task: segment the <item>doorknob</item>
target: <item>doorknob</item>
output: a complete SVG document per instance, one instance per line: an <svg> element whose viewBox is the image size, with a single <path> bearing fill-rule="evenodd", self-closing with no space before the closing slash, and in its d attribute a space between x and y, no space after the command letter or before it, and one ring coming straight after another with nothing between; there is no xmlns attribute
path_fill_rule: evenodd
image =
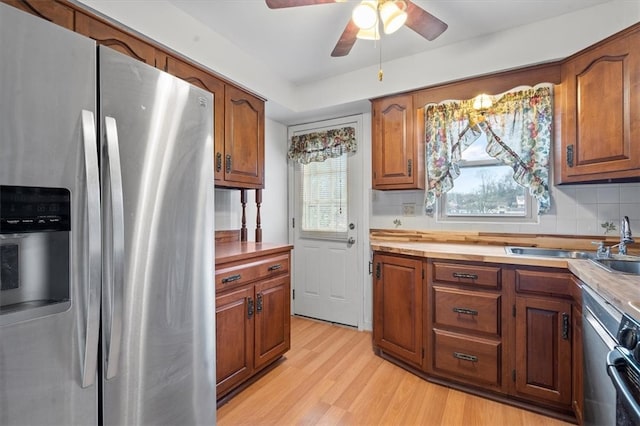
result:
<svg viewBox="0 0 640 426"><path fill-rule="evenodd" d="M354 237L349 237L347 241L348 246L349 245L351 245L355 244L356 241Z"/></svg>

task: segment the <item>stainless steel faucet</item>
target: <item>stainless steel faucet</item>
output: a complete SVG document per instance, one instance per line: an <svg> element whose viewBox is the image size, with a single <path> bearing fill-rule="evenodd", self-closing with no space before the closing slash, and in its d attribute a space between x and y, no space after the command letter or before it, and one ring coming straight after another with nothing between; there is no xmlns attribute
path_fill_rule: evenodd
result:
<svg viewBox="0 0 640 426"><path fill-rule="evenodd" d="M629 221L628 216L624 216L621 222L620 231L620 240L619 244L617 244L620 255L627 255L627 249L626 245L634 242Z"/></svg>

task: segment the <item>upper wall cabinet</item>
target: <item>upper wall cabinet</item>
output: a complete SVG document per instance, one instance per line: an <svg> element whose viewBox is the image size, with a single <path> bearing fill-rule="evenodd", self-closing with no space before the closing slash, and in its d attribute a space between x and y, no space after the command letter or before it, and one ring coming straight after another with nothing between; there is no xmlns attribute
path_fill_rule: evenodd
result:
<svg viewBox="0 0 640 426"><path fill-rule="evenodd" d="M416 113L412 94L396 96L372 100L373 121L372 126L372 163L373 189L385 190L400 189L424 189L424 156L422 138L418 137L420 132L416 128Z"/></svg>
<svg viewBox="0 0 640 426"><path fill-rule="evenodd" d="M74 27L74 10L67 6L56 1L28 0L1 0L2 2L17 8L68 29L73 31Z"/></svg>
<svg viewBox="0 0 640 426"><path fill-rule="evenodd" d="M225 83L214 76L169 55L159 54L156 62L160 68L167 72L201 88L210 92L214 95L214 140L215 148L214 161L214 177L216 183L224 181L224 175L222 155L224 144Z"/></svg>
<svg viewBox="0 0 640 426"><path fill-rule="evenodd" d="M640 150L636 147L640 137L640 27L636 27L618 34L568 59L562 66L562 83L560 87L560 107L555 109L560 112L560 131L556 133L556 171L556 183L590 182L640 179Z"/></svg>
<svg viewBox="0 0 640 426"><path fill-rule="evenodd" d="M215 155L217 167L219 156L223 158L224 181L216 182L218 186L238 188L264 188L264 101L230 85L226 85L225 92L225 104L224 151L220 151L221 146L216 143Z"/></svg>
<svg viewBox="0 0 640 426"><path fill-rule="evenodd" d="M100 45L104 45L152 66L155 66L156 49L150 44L134 36L100 20L80 12L76 12L76 18L75 31L93 39Z"/></svg>
<svg viewBox="0 0 640 426"><path fill-rule="evenodd" d="M192 65L168 55L159 52L156 61L158 67L178 77L214 94L214 171L215 185L219 187L252 189L264 187L264 101L219 79L213 75Z"/></svg>

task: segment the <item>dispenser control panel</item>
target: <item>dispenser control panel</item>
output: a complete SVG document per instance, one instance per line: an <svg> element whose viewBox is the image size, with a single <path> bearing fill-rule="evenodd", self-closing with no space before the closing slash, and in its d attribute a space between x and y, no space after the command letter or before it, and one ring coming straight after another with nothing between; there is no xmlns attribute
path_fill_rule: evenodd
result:
<svg viewBox="0 0 640 426"><path fill-rule="evenodd" d="M70 231L70 194L69 190L62 188L33 187L0 185L0 234L58 231Z"/></svg>

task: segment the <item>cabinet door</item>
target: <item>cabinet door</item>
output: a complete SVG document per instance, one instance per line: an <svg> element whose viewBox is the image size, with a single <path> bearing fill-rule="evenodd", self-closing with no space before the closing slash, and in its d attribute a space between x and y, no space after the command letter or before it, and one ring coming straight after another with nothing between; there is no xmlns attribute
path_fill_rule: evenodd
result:
<svg viewBox="0 0 640 426"><path fill-rule="evenodd" d="M376 254L374 257L375 270L374 283L374 318L373 330L374 344L380 349L404 361L422 368L423 360L423 260L388 255Z"/></svg>
<svg viewBox="0 0 640 426"><path fill-rule="evenodd" d="M216 297L216 382L217 398L219 398L238 384L250 377L253 371L254 316L255 312L253 284L242 288L228 292Z"/></svg>
<svg viewBox="0 0 640 426"><path fill-rule="evenodd" d="M424 189L424 152L417 152L424 144L418 142L415 127L415 114L412 94L381 99L373 101L372 145L373 189Z"/></svg>
<svg viewBox="0 0 640 426"><path fill-rule="evenodd" d="M21 10L34 15L70 30L74 30L74 12L71 8L56 1L20 0L1 0L2 3L8 4Z"/></svg>
<svg viewBox="0 0 640 426"><path fill-rule="evenodd" d="M224 186L240 188L264 188L264 102L233 86L227 85L225 91L225 129L224 160Z"/></svg>
<svg viewBox="0 0 640 426"><path fill-rule="evenodd" d="M95 40L100 45L104 45L138 60L155 67L155 48L151 45L127 33L97 19L78 12L76 15L76 32L80 33Z"/></svg>
<svg viewBox="0 0 640 426"><path fill-rule="evenodd" d="M539 400L570 407L572 400L572 366L571 321L572 305L569 301L525 296L516 296L516 333L515 346L516 364L515 381L516 393Z"/></svg>
<svg viewBox="0 0 640 426"><path fill-rule="evenodd" d="M167 72L173 75L210 92L214 95L214 177L216 184L223 181L224 177L224 121L225 99L225 86L224 82L210 74L182 61L167 55L161 67Z"/></svg>
<svg viewBox="0 0 640 426"><path fill-rule="evenodd" d="M640 31L617 37L566 62L562 68L562 111L561 152L555 157L561 159L560 183L588 181L622 178L637 177L640 166L640 152L634 144L640 137L640 94L637 89L640 85Z"/></svg>
<svg viewBox="0 0 640 426"><path fill-rule="evenodd" d="M255 326L255 341L254 364L256 370L266 365L280 356L290 349L290 289L289 275L255 283L256 303Z"/></svg>

